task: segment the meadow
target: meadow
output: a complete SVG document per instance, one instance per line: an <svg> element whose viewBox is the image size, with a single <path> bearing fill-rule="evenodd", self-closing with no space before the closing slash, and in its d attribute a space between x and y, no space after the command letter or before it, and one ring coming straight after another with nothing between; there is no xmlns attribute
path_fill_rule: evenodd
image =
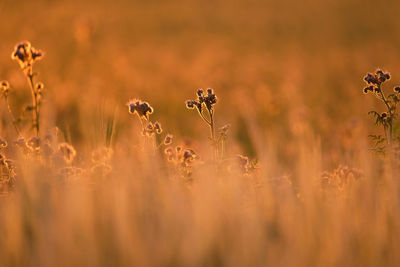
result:
<svg viewBox="0 0 400 267"><path fill-rule="evenodd" d="M396 266L400 265L400 167L399 163L400 127L397 108L400 95L400 24L398 17L400 1L388 0L383 3L355 0L294 1L252 0L190 0L140 1L40 0L32 1L0 0L0 266Z"/></svg>

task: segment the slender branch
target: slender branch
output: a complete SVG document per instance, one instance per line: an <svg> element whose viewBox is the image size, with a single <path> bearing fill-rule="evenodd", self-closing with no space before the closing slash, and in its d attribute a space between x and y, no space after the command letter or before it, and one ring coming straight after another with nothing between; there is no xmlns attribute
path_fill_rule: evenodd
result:
<svg viewBox="0 0 400 267"><path fill-rule="evenodd" d="M14 116L12 112L9 104L8 98L9 97L5 96L5 100L8 112L12 121L12 123L14 127L15 130L20 137L21 135L21 134L18 126Z"/></svg>
<svg viewBox="0 0 400 267"><path fill-rule="evenodd" d="M33 114L33 127L35 128L36 136L40 135L39 134L39 111L37 95L34 84L33 79L32 67L31 67L26 70L26 74L29 86L30 86L32 96Z"/></svg>

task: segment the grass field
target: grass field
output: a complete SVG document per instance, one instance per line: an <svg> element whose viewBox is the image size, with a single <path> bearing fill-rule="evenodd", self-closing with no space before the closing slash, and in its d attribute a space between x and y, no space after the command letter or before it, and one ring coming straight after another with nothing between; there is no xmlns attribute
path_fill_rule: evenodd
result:
<svg viewBox="0 0 400 267"><path fill-rule="evenodd" d="M354 0L297 1L293 0L231 0L99 1L0 0L0 266L341 266L400 266L400 224L400 124L396 107L400 99L400 75L400 2L392 0L381 2Z"/></svg>

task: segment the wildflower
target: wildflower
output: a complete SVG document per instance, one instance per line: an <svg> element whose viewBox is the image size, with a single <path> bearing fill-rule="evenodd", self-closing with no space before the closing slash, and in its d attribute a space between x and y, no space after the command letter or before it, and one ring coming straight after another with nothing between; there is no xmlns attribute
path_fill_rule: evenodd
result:
<svg viewBox="0 0 400 267"><path fill-rule="evenodd" d="M363 90L363 91L365 94L369 92L369 91L373 92L374 91L374 87L372 86L367 86L369 87L365 87Z"/></svg>
<svg viewBox="0 0 400 267"><path fill-rule="evenodd" d="M163 143L165 143L163 144L167 146L171 144L172 144L173 136L174 135L168 134L167 134L164 139Z"/></svg>
<svg viewBox="0 0 400 267"><path fill-rule="evenodd" d="M40 138L41 137L34 137L30 138L27 142L28 147L32 149L33 150L39 150L41 141Z"/></svg>
<svg viewBox="0 0 400 267"><path fill-rule="evenodd" d="M204 94L204 90L199 88L196 92L197 98L196 100L187 100L186 102L186 106L188 109L192 109L196 108L199 114L203 120L207 123L210 128L211 136L211 140L213 140L213 142L215 138L214 123L214 110L213 106L217 103L217 98L213 91L213 89L209 88L206 90L207 94ZM207 111L208 115L205 115L205 111ZM207 107L205 108L207 109L203 109L203 106Z"/></svg>
<svg viewBox="0 0 400 267"><path fill-rule="evenodd" d="M165 149L164 152L166 155L172 155L173 153L173 149L170 147L169 147Z"/></svg>
<svg viewBox="0 0 400 267"><path fill-rule="evenodd" d="M181 165L186 167L190 164L197 158L197 154L191 149L185 149L182 154L181 157Z"/></svg>
<svg viewBox="0 0 400 267"><path fill-rule="evenodd" d="M44 84L40 82L35 85L37 92L41 92L44 88Z"/></svg>
<svg viewBox="0 0 400 267"><path fill-rule="evenodd" d="M154 125L154 129L157 134L161 134L162 132L162 128L160 123L159 122L155 122Z"/></svg>
<svg viewBox="0 0 400 267"><path fill-rule="evenodd" d="M0 87L2 91L7 90L8 90L10 86L8 81L1 81L0 83Z"/></svg>
<svg viewBox="0 0 400 267"><path fill-rule="evenodd" d="M8 144L7 141L1 138L0 139L0 149L3 148L7 147Z"/></svg>
<svg viewBox="0 0 400 267"><path fill-rule="evenodd" d="M240 168L244 171L246 171L249 164L249 160L248 157L240 155L237 155L237 161Z"/></svg>
<svg viewBox="0 0 400 267"><path fill-rule="evenodd" d="M16 45L13 52L12 53L11 58L14 60L18 61L22 69L32 66L34 62L42 58L43 56L43 52L39 50L38 50L31 46L30 42L26 41L25 41Z"/></svg>
<svg viewBox="0 0 400 267"><path fill-rule="evenodd" d="M193 109L195 106L195 101L189 100L187 100L186 103L186 107L189 109Z"/></svg>
<svg viewBox="0 0 400 267"><path fill-rule="evenodd" d="M387 73L385 73L381 70L379 68L375 73L375 74L368 73L366 77L364 77L365 82L370 85L379 87L385 81L390 79L390 75L387 71Z"/></svg>
<svg viewBox="0 0 400 267"><path fill-rule="evenodd" d="M1 81L0 84L0 94L3 96L7 97L10 86L8 82L9 81Z"/></svg>
<svg viewBox="0 0 400 267"><path fill-rule="evenodd" d="M76 151L75 151L74 147L67 143L62 143L58 145L58 150L63 157L64 161L67 163L71 163L74 159L76 155Z"/></svg>
<svg viewBox="0 0 400 267"><path fill-rule="evenodd" d="M128 101L127 105L129 109L129 113L134 114L136 114L140 117L138 118L143 118L147 119L149 118L149 114L152 114L154 110L153 109L147 102L136 99L135 99Z"/></svg>

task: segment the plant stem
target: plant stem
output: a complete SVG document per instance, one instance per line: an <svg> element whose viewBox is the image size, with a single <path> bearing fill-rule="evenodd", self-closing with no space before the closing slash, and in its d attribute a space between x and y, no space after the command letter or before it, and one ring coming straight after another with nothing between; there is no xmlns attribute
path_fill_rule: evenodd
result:
<svg viewBox="0 0 400 267"><path fill-rule="evenodd" d="M5 100L8 112L12 121L12 125L13 124L15 130L19 136L21 136L20 131L17 124L14 116L12 112L9 104L8 98L9 97L5 96Z"/></svg>
<svg viewBox="0 0 400 267"><path fill-rule="evenodd" d="M392 109L387 100L385 96L381 87L382 86L378 86L381 97L382 100L385 104L388 110L390 120L389 123L389 145L392 146L393 127L392 117L393 119Z"/></svg>
<svg viewBox="0 0 400 267"><path fill-rule="evenodd" d="M36 136L39 136L39 111L37 95L34 84L33 79L32 67L29 67L26 72L26 74L29 86L30 86L32 96L33 116L33 126L35 129Z"/></svg>

